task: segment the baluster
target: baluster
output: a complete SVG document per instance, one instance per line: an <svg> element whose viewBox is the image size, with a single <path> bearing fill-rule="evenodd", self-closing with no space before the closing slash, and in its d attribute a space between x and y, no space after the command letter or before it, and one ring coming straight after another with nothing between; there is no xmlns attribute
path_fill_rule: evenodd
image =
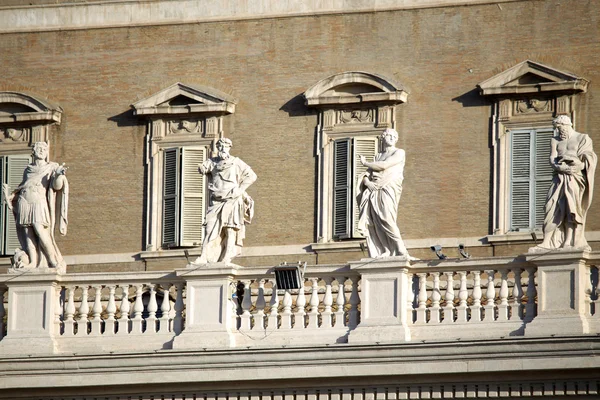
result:
<svg viewBox="0 0 600 400"><path fill-rule="evenodd" d="M332 315L333 315L332 308L333 303L332 286L332 282L333 278L329 277L324 278L325 286L325 293L323 299L323 303L324 309L321 315L321 328L330 328L333 326Z"/></svg>
<svg viewBox="0 0 600 400"><path fill-rule="evenodd" d="M286 289L283 298L282 303L283 309L281 315L281 329L292 329L292 310L291 312L292 304L292 298L290 290Z"/></svg>
<svg viewBox="0 0 600 400"><path fill-rule="evenodd" d="M101 316L102 310L101 297L101 293L102 285L94 286L94 302L92 308L92 315L93 317L90 324L91 325L90 334L94 336L101 335L101 329L102 321Z"/></svg>
<svg viewBox="0 0 600 400"><path fill-rule="evenodd" d="M174 307L175 315L173 321L173 330L175 335L179 335L183 330L183 318L184 304L183 297L184 283L180 282L175 285L176 287L175 302Z"/></svg>
<svg viewBox="0 0 600 400"><path fill-rule="evenodd" d="M115 335L115 314L117 310L116 305L115 299L115 295L116 285L107 285L109 290L109 295L106 310L107 314L107 318L104 323L104 329L105 327L104 334L107 335Z"/></svg>
<svg viewBox="0 0 600 400"><path fill-rule="evenodd" d="M54 322L54 326L55 330L54 331L56 335L61 335L62 315L64 305L61 300L62 300L62 295L63 287L57 285L55 295L56 293L56 298L54 314L55 314ZM3 334L2 316L0 316L0 339ZM4 303L3 302L3 293L0 289L0 302ZM2 308L2 305L0 305L0 308Z"/></svg>
<svg viewBox="0 0 600 400"><path fill-rule="evenodd" d="M494 274L495 270L486 270L487 278L488 282L486 292L486 303L484 306L484 322L493 322L495 319L495 297Z"/></svg>
<svg viewBox="0 0 600 400"><path fill-rule="evenodd" d="M86 284L86 286L81 286L82 291L82 295L81 302L79 309L79 317L77 325L77 335L88 335L88 315L89 311L88 298L88 292L89 288Z"/></svg>
<svg viewBox="0 0 600 400"><path fill-rule="evenodd" d="M467 303L468 296L467 281L467 271L459 271L458 273L460 277L460 285L458 297L459 299L459 304L457 308L456 306L457 312L457 317L456 322L465 323L467 322L467 308L468 310Z"/></svg>
<svg viewBox="0 0 600 400"><path fill-rule="evenodd" d="M255 305L256 312L254 316L254 329L258 329L263 330L265 329L265 314L264 310L266 306L265 293L265 280L260 278L259 282L258 293Z"/></svg>
<svg viewBox="0 0 600 400"><path fill-rule="evenodd" d="M304 329L306 325L306 314L305 310L306 302L304 281L303 280L301 286L298 293L296 300L296 306L297 310L294 314L294 329Z"/></svg>
<svg viewBox="0 0 600 400"><path fill-rule="evenodd" d="M143 290L144 284L140 283L134 286L136 287L136 298L134 302L133 309L133 317L131 320L132 328L131 333L135 333L139 334L143 333L143 319L142 314L144 310L143 301Z"/></svg>
<svg viewBox="0 0 600 400"><path fill-rule="evenodd" d="M500 299L500 303L498 306L498 321L508 321L508 306L509 308L508 300L508 296L509 292L508 287L508 270L502 270L498 272L500 272L501 276L501 284L499 293Z"/></svg>
<svg viewBox="0 0 600 400"><path fill-rule="evenodd" d="M525 322L531 322L535 318L536 312L535 295L536 297L535 276L535 268L531 267L526 269L528 273L527 297L527 302L525 310Z"/></svg>
<svg viewBox="0 0 600 400"><path fill-rule="evenodd" d="M273 330L278 329L278 311L279 303L278 292L275 280L272 280L272 289L271 298L269 303L270 307L270 311L268 319L268 329Z"/></svg>
<svg viewBox="0 0 600 400"><path fill-rule="evenodd" d="M157 320L156 313L158 310L158 305L156 297L156 289L154 284L148 284L150 291L150 296L147 307L148 315L146 319L146 327L145 332L153 333L157 332Z"/></svg>
<svg viewBox="0 0 600 400"><path fill-rule="evenodd" d="M443 309L444 317L442 323L447 324L454 322L454 299L455 295L453 285L454 287L454 282L453 278L454 272L448 271L450 272L445 272L447 285L445 295L446 304Z"/></svg>
<svg viewBox="0 0 600 400"><path fill-rule="evenodd" d="M169 292L170 284L166 283L162 289L163 298L160 306L161 316L159 320L159 327L158 332L163 333L167 333L171 331L170 326L170 313L171 309Z"/></svg>
<svg viewBox="0 0 600 400"><path fill-rule="evenodd" d="M407 274L407 281L409 286L408 289L407 303L406 307L407 313L407 323L412 325L415 321L416 317L416 313L414 305L415 299L415 292L413 284L413 279L415 275L409 272Z"/></svg>
<svg viewBox="0 0 600 400"><path fill-rule="evenodd" d="M6 315L6 311L4 305L4 295L6 291L6 288L2 287L0 287L0 338L1 340L4 336L5 329L6 327L4 322L4 318Z"/></svg>
<svg viewBox="0 0 600 400"><path fill-rule="evenodd" d="M430 308L430 319L429 323L440 323L440 310L441 310L440 306L441 294L439 288L439 280L440 272L434 272L430 274L433 276L433 286L431 298L432 304Z"/></svg>
<svg viewBox="0 0 600 400"><path fill-rule="evenodd" d="M318 279L314 278L311 278L312 285L311 288L311 296L309 301L310 309L308 313L307 321L307 327L312 328L318 328L318 314L319 316L318 308L320 303L318 293Z"/></svg>
<svg viewBox="0 0 600 400"><path fill-rule="evenodd" d="M334 313L335 322L331 325L339 328L344 327L346 323L345 318L345 311L344 307L346 302L345 293L345 277L337 277L336 280L338 284L336 300L336 310Z"/></svg>
<svg viewBox="0 0 600 400"><path fill-rule="evenodd" d="M522 268L516 268L513 270L514 276L514 285L512 291L512 300L510 305L511 311L510 320L514 321L522 319L522 308L521 304L523 293L522 289L521 280Z"/></svg>
<svg viewBox="0 0 600 400"><path fill-rule="evenodd" d="M473 295L473 303L471 309L470 321L477 322L481 322L481 299L482 295L481 284L481 271L471 271L473 275L473 281L474 279L472 297Z"/></svg>
<svg viewBox="0 0 600 400"><path fill-rule="evenodd" d="M130 333L131 323L129 317L130 310L129 293L129 285L120 285L122 291L120 308L121 316L118 321L117 334L122 335L126 335Z"/></svg>
<svg viewBox="0 0 600 400"><path fill-rule="evenodd" d="M427 290L427 273L418 273L419 280L418 299L418 306L416 314L416 323L423 324L427 323L427 301L428 297Z"/></svg>
<svg viewBox="0 0 600 400"><path fill-rule="evenodd" d="M76 311L74 299L75 286L68 286L67 289L67 303L65 307L65 311L64 334L66 336L73 336L75 332L75 324L74 315Z"/></svg>
<svg viewBox="0 0 600 400"><path fill-rule="evenodd" d="M351 294L349 299L350 307L349 315L348 320L348 327L350 330L354 329L358 326L359 322L359 315L358 306L360 302L360 298L358 294L358 286L360 277L356 276L358 277L350 278L351 282Z"/></svg>
<svg viewBox="0 0 600 400"><path fill-rule="evenodd" d="M252 281L245 281L241 283L243 283L244 287L244 292L243 299L241 305L242 310L242 314L240 318L241 323L240 330L251 330L252 320L251 322L252 316L250 310L252 306L251 291L251 287Z"/></svg>

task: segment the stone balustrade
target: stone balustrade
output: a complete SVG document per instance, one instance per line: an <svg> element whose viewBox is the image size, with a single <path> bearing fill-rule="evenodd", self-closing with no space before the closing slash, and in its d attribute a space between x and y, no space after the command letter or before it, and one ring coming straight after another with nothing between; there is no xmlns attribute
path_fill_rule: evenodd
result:
<svg viewBox="0 0 600 400"><path fill-rule="evenodd" d="M301 289L278 290L272 268L242 267L230 264L194 265L173 272L105 273L58 274L46 272L0 275L0 346L2 354L78 353L104 351L153 351L168 349L317 345L344 343L372 344L385 342L499 339L515 336L554 336L600 334L600 289L598 267L599 253L555 252L545 254L529 254L515 258L504 257L407 262L399 258L373 260L367 259L343 265L308 266Z"/></svg>

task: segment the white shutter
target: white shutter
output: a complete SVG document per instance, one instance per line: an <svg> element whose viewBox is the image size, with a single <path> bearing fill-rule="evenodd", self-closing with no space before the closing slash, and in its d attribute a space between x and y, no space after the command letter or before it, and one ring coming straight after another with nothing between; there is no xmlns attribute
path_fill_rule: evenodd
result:
<svg viewBox="0 0 600 400"><path fill-rule="evenodd" d="M511 161L510 188L511 230L526 229L530 228L531 214L530 200L531 194L531 160L532 136L530 131L513 131L511 137Z"/></svg>
<svg viewBox="0 0 600 400"><path fill-rule="evenodd" d="M169 247L176 246L178 241L179 217L179 189L180 167L180 148L164 149L163 170L163 186L162 239L163 247Z"/></svg>
<svg viewBox="0 0 600 400"><path fill-rule="evenodd" d="M198 165L203 163L206 158L206 147L186 147L182 149L182 181L181 218L180 222L181 226L180 246L197 246L201 245L202 240L205 205L205 176L198 171Z"/></svg>
<svg viewBox="0 0 600 400"><path fill-rule="evenodd" d="M23 181L24 171L31 162L31 156L27 155L12 155L5 157L8 161L5 163L6 171L6 181L10 187L11 191L15 190ZM12 211L8 210L8 207L4 205L3 209L6 211L5 218L5 225L6 229L4 239L5 237L5 253L3 254L13 255L16 248L20 248L21 247L16 230L16 223Z"/></svg>
<svg viewBox="0 0 600 400"><path fill-rule="evenodd" d="M377 137L359 137L354 138L353 155L353 192L351 198L352 198L353 220L352 224L353 228L353 237L363 237L358 231L359 205L356 197L358 193L359 178L367 169L360 161L360 157L361 155L365 156L368 162L374 161L374 157L378 152L378 147L379 145Z"/></svg>
<svg viewBox="0 0 600 400"><path fill-rule="evenodd" d="M535 228L542 228L545 215L545 205L547 196L553 177L553 171L550 164L551 142L553 135L553 130L549 128L547 129L538 129L535 133L535 203L534 207L535 213Z"/></svg>
<svg viewBox="0 0 600 400"><path fill-rule="evenodd" d="M351 139L339 139L334 142L333 195L333 237L339 239L345 239L350 237L350 231L351 227L350 218L351 207L352 203L351 198L351 153Z"/></svg>

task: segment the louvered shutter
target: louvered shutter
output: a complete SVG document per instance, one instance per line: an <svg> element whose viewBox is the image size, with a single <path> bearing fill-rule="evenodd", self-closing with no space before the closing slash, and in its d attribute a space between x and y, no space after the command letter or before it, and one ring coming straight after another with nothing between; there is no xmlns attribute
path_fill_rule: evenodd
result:
<svg viewBox="0 0 600 400"><path fill-rule="evenodd" d="M176 246L178 241L179 219L179 198L180 158L180 148L164 149L163 170L163 202L162 225L162 239L163 247L169 247Z"/></svg>
<svg viewBox="0 0 600 400"><path fill-rule="evenodd" d="M360 138L354 138L353 149L353 179L354 189L352 194L353 224L352 222L353 230L353 237L363 237L358 231L359 207L356 197L358 192L359 178L367 169L360 161L360 154L366 157L367 161L372 162L375 156L378 152L378 137L362 137Z"/></svg>
<svg viewBox="0 0 600 400"><path fill-rule="evenodd" d="M552 129L540 129L535 132L535 203L534 207L535 213L535 228L542 228L545 215L545 207L546 199L553 177L553 171L550 164L551 142L553 134Z"/></svg>
<svg viewBox="0 0 600 400"><path fill-rule="evenodd" d="M531 181L532 175L531 170L532 136L530 131L513 131L511 135L511 163L510 188L511 230L526 229L530 228L531 214L530 200L531 190Z"/></svg>
<svg viewBox="0 0 600 400"><path fill-rule="evenodd" d="M334 177L333 198L333 237L339 239L349 238L351 228L350 215L352 202L351 195L351 164L351 139L339 139L334 142L334 164L333 173Z"/></svg>
<svg viewBox="0 0 600 400"><path fill-rule="evenodd" d="M5 163L6 171L6 179L11 191L15 190L22 182L25 169L31 161L31 157L28 155L12 155L6 157L8 162ZM6 210L5 219L6 234L5 235L5 253L10 255L14 254L15 249L21 247L17 234L16 227L16 223L12 212L4 205L3 209Z"/></svg>
<svg viewBox="0 0 600 400"><path fill-rule="evenodd" d="M199 246L202 241L203 228L205 204L205 176L198 171L198 165L203 163L206 158L206 148L202 147L186 147L182 149L182 175L181 228L181 235L180 246Z"/></svg>

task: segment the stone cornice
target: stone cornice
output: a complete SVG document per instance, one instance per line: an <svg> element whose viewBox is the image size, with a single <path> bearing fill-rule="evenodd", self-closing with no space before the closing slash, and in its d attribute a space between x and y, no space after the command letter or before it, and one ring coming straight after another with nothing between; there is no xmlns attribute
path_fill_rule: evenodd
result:
<svg viewBox="0 0 600 400"><path fill-rule="evenodd" d="M257 1L235 0L224 2L217 0L198 1L194 0L107 0L102 1L30 6L0 7L0 33L85 29L153 25L194 23L208 21L271 18L308 15L366 12L486 4L525 1L531 0L374 0L357 3L350 0L334 0L326 2L316 0L294 1Z"/></svg>

